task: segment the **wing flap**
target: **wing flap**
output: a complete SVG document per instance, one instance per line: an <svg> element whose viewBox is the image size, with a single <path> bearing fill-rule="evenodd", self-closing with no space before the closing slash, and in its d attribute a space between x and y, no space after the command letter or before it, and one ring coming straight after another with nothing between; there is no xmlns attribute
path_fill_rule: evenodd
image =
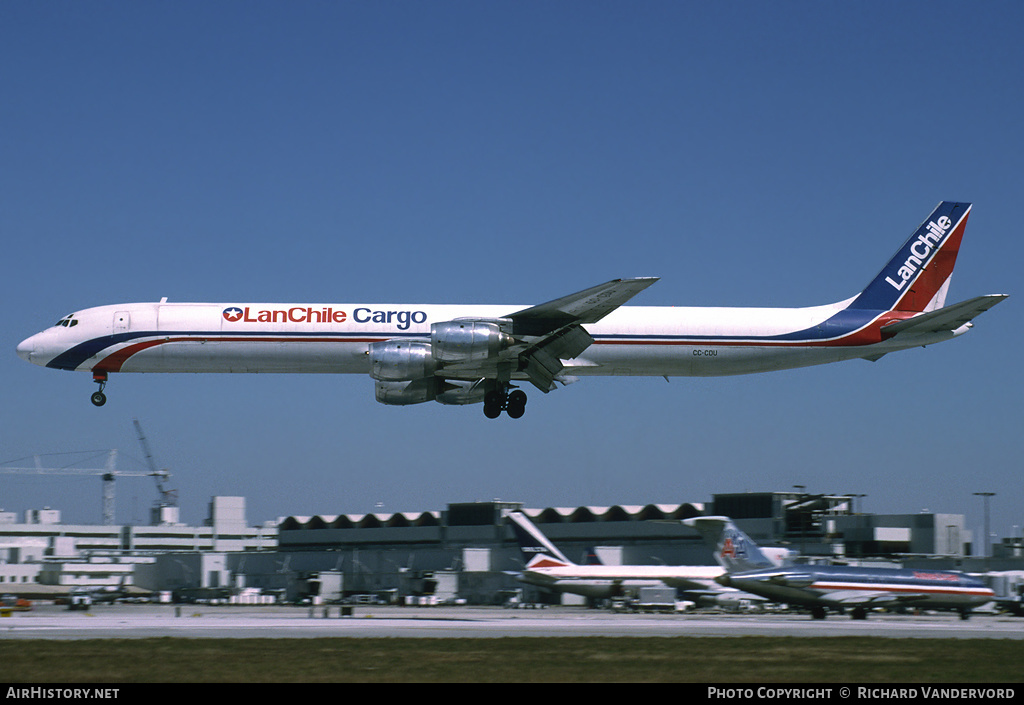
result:
<svg viewBox="0 0 1024 705"><path fill-rule="evenodd" d="M552 389L555 378L560 374L564 367L562 360L574 358L588 348L595 340L579 324L572 324L564 327L545 337L522 353L519 359L524 363L522 369L532 383L542 391L547 392Z"/></svg>

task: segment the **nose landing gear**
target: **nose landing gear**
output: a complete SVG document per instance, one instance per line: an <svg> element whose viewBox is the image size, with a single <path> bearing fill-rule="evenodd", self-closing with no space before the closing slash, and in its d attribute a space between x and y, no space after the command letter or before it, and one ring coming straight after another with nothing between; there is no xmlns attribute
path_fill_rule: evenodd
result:
<svg viewBox="0 0 1024 705"><path fill-rule="evenodd" d="M93 370L93 381L99 385L99 390L95 392L91 395L91 401L93 405L99 407L104 405L107 400L106 396L103 391L108 380L108 374L104 371L97 371Z"/></svg>
<svg viewBox="0 0 1024 705"><path fill-rule="evenodd" d="M484 413L487 418L493 419L498 417L504 409L511 418L519 418L524 415L527 396L522 390L516 389L510 393L507 385L486 393L484 400Z"/></svg>

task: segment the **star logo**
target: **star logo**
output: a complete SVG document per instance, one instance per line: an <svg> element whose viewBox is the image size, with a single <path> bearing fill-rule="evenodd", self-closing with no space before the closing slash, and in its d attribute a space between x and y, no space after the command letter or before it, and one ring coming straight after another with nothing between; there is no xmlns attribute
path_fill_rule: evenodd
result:
<svg viewBox="0 0 1024 705"><path fill-rule="evenodd" d="M223 314L224 319L230 322L235 322L241 320L243 313L242 309L235 307L231 307L224 309Z"/></svg>

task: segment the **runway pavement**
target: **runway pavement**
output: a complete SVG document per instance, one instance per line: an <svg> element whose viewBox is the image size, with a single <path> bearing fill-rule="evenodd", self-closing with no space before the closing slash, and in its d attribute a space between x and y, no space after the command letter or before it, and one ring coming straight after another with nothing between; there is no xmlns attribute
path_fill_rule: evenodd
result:
<svg viewBox="0 0 1024 705"><path fill-rule="evenodd" d="M895 638L987 638L1024 639L1024 617L978 614L964 622L955 614L896 615L874 614L864 622L837 615L819 622L804 614L733 614L711 613L667 614L621 614L571 607L552 607L544 609L505 609L498 607L422 607L354 606L352 615L342 617L339 606L322 607L167 605L96 605L88 612L76 612L52 604L0 618L0 639L87 639L163 637L210 638L418 637L423 638L464 638L602 636L606 637L739 636L873 636Z"/></svg>

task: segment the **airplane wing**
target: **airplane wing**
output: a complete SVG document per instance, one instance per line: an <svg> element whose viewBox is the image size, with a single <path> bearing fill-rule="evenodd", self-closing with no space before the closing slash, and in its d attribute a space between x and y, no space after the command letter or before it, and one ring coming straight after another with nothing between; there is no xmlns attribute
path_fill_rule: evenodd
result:
<svg viewBox="0 0 1024 705"><path fill-rule="evenodd" d="M447 365L435 374L444 377L466 379L495 376L499 365L505 365L524 373L534 386L546 393L554 389L554 382L564 367L561 360L576 358L595 341L581 325L597 322L658 280L655 276L646 278L618 279L566 296L512 313L504 317L511 325L511 333L517 342L490 360Z"/></svg>
<svg viewBox="0 0 1024 705"><path fill-rule="evenodd" d="M534 336L557 330L571 323L580 324L595 323L658 280L657 276L644 278L618 279L514 313L509 316L519 326L535 328Z"/></svg>
<svg viewBox="0 0 1024 705"><path fill-rule="evenodd" d="M829 602L846 606L877 606L911 604L929 599L929 595L922 593L895 593L884 591L854 590L832 592L823 598Z"/></svg>
<svg viewBox="0 0 1024 705"><path fill-rule="evenodd" d="M1004 300L1009 295L997 294L977 297L907 319L889 324L882 328L883 336L887 338L902 334L913 335L954 331L968 323L974 318Z"/></svg>
<svg viewBox="0 0 1024 705"><path fill-rule="evenodd" d="M722 588L714 590L715 584L713 579L688 578L678 577L663 577L661 579L667 586L685 590L687 592L700 593L705 592L713 594L718 594L722 592Z"/></svg>
<svg viewBox="0 0 1024 705"><path fill-rule="evenodd" d="M551 391L555 379L564 367L560 360L575 358L593 343L593 339L581 324L595 323L657 281L656 277L615 280L508 315L513 322L513 336L533 339L527 347L519 353L519 359L523 364L523 370L533 385L545 392Z"/></svg>

